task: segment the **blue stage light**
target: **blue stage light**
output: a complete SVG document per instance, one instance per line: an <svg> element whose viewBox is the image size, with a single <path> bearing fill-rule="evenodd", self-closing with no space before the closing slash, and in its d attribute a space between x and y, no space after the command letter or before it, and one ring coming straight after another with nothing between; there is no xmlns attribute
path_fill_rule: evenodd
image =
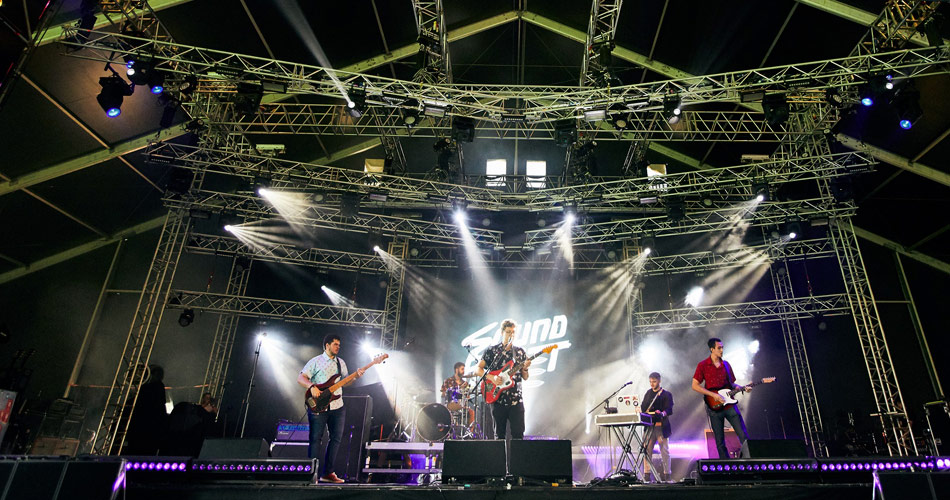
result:
<svg viewBox="0 0 950 500"><path fill-rule="evenodd" d="M106 113L108 117L113 118L118 116L122 113L121 112L120 108L116 107L113 107L108 109Z"/></svg>
<svg viewBox="0 0 950 500"><path fill-rule="evenodd" d="M872 98L870 97L862 97L861 102L864 106L868 107L872 106L874 102Z"/></svg>
<svg viewBox="0 0 950 500"><path fill-rule="evenodd" d="M151 93L157 95L162 93L164 89L165 88L161 85L155 85L151 87Z"/></svg>
<svg viewBox="0 0 950 500"><path fill-rule="evenodd" d="M901 128L905 130L907 130L911 129L913 124L910 120L906 119L901 119L899 123Z"/></svg>

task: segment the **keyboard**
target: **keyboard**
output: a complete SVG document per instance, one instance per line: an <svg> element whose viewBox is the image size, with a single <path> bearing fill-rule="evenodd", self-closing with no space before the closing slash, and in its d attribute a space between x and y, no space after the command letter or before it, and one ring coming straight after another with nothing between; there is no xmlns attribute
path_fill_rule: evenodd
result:
<svg viewBox="0 0 950 500"><path fill-rule="evenodd" d="M604 427L636 425L644 425L646 426L653 425L653 415L645 413L631 413L629 414L603 414L595 416L595 425Z"/></svg>

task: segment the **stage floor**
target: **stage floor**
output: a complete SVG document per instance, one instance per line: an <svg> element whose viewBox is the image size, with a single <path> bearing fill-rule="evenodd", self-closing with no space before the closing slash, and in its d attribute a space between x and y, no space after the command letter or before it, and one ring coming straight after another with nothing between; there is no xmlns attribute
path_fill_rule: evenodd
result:
<svg viewBox="0 0 950 500"><path fill-rule="evenodd" d="M565 487L525 487L513 486L509 489L503 486L421 486L361 484L327 485L281 484L261 482L240 483L192 484L131 484L127 490L126 499L166 500L219 499L237 500L252 499L275 499L288 500L303 499L394 500L401 499L424 500L492 500L498 499L539 500L614 500L638 498L653 500L699 498L707 499L727 496L732 500L820 499L846 500L855 499L866 500L872 496L871 484L768 484L746 485L689 485L680 483L656 485L637 485L626 487L589 487L585 486Z"/></svg>

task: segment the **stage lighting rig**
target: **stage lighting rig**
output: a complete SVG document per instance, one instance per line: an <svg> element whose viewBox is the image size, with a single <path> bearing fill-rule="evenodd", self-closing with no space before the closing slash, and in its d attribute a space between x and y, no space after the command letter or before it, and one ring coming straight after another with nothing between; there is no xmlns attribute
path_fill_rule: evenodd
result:
<svg viewBox="0 0 950 500"><path fill-rule="evenodd" d="M180 315L178 319L179 326L185 327L189 326L195 318L195 312L191 309L185 309Z"/></svg>
<svg viewBox="0 0 950 500"><path fill-rule="evenodd" d="M146 58L138 58L136 59L129 59L126 64L127 74L130 80L134 85L145 86L149 89L152 94L159 95L164 91L165 73L156 67L153 60Z"/></svg>
<svg viewBox="0 0 950 500"><path fill-rule="evenodd" d="M98 80L102 90L97 96L97 102L109 118L115 118L121 114L121 107L124 97L132 95L134 90L133 86L127 83L109 67L108 69L114 73L110 76L102 77Z"/></svg>
<svg viewBox="0 0 950 500"><path fill-rule="evenodd" d="M453 140L460 143L463 142L472 143L475 137L475 122L471 117L454 116L452 120L452 127L451 136Z"/></svg>
<svg viewBox="0 0 950 500"><path fill-rule="evenodd" d="M755 181L752 185L752 190L755 197L757 201L762 202L770 200L770 187L768 183L764 181Z"/></svg>

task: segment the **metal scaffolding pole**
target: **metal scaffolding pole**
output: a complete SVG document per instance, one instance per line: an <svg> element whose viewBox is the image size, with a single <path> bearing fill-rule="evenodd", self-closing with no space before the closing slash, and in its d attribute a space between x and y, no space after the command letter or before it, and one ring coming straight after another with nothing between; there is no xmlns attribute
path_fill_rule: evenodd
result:
<svg viewBox="0 0 950 500"><path fill-rule="evenodd" d="M394 238L389 244L388 249L387 264L390 268L389 279L386 291L386 298L384 312L384 318L380 343L380 348L387 350L396 349L404 292L406 268L406 262L409 244L407 238Z"/></svg>
<svg viewBox="0 0 950 500"><path fill-rule="evenodd" d="M239 319L238 314L221 314L218 319L207 368L202 387L199 392L199 399L201 394L207 392L219 400L220 405L225 389L228 369ZM245 295L249 276L253 261L241 255L235 255L232 261L226 293L230 295Z"/></svg>
<svg viewBox="0 0 950 500"><path fill-rule="evenodd" d="M104 408L98 424L94 450L98 455L117 454L121 453L133 408L137 400L139 387L145 380L146 370L180 257L187 238L189 219L185 210L173 210L168 213L141 292L138 303Z"/></svg>
<svg viewBox="0 0 950 500"><path fill-rule="evenodd" d="M828 456L829 452L825 442L822 421L801 325L799 317L785 316L780 322L787 354L792 382L805 440L814 457ZM795 296L787 260L783 255L779 254L769 267L776 300L785 301L794 300Z"/></svg>
<svg viewBox="0 0 950 500"><path fill-rule="evenodd" d="M917 455L917 450L885 335L856 236L853 231L850 217L837 219L830 229L845 286L847 301L854 319L876 406L876 413L872 415L878 418L883 429L889 455L894 456Z"/></svg>

